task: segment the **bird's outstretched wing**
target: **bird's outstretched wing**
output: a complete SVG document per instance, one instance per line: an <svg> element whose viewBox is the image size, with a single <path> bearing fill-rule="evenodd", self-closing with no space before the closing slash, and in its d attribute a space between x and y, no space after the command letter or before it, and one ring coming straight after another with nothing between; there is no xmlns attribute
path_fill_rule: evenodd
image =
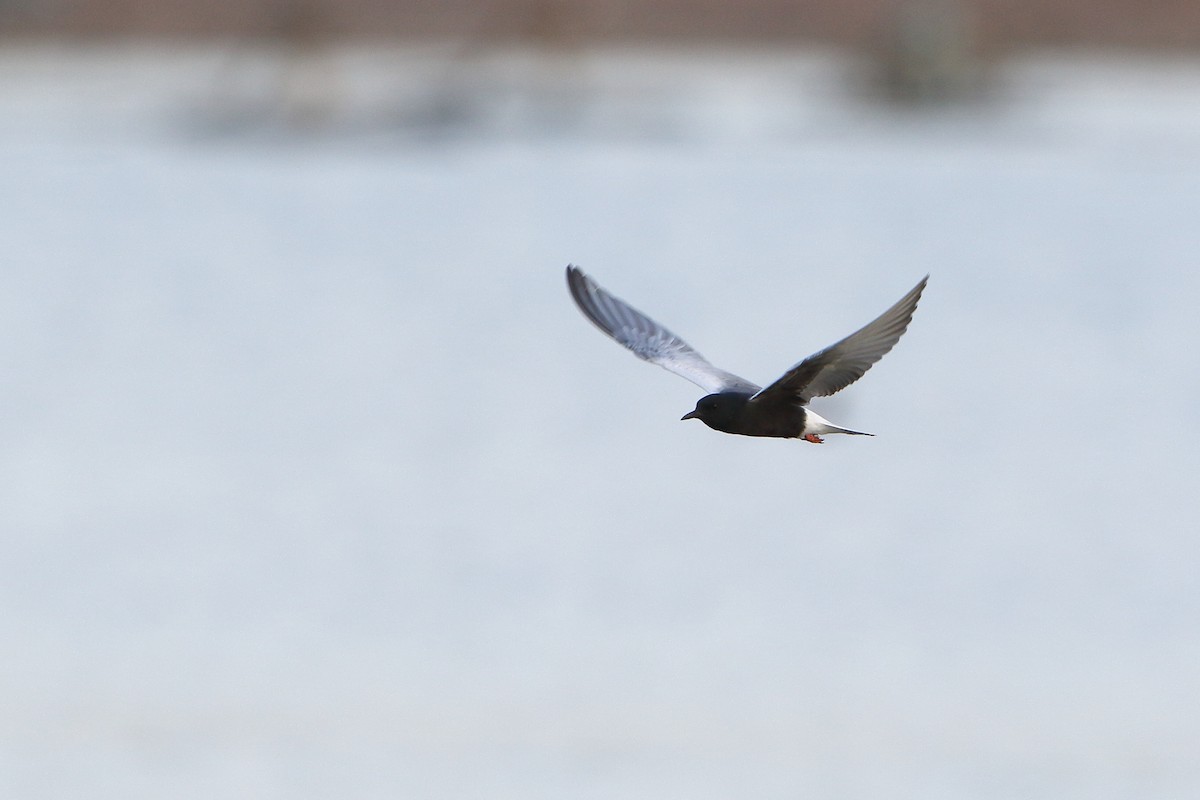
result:
<svg viewBox="0 0 1200 800"><path fill-rule="evenodd" d="M831 395L845 388L857 380L874 364L893 348L908 326L928 279L928 275L894 305L876 319L856 332L799 362L786 373L752 398L752 402L767 404L782 402L805 404L812 398Z"/></svg>
<svg viewBox="0 0 1200 800"><path fill-rule="evenodd" d="M667 329L606 291L576 266L570 264L565 271L570 293L583 314L602 331L642 359L662 367L698 385L710 394L725 391L758 392L759 387L751 382L715 367L684 341Z"/></svg>

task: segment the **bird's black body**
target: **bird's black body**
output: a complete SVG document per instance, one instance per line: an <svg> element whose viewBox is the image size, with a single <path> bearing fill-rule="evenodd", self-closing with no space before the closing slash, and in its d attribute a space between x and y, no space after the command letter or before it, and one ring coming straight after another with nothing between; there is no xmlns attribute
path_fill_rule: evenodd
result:
<svg viewBox="0 0 1200 800"><path fill-rule="evenodd" d="M736 375L717 368L671 331L601 288L577 267L568 265L566 277L570 293L583 314L602 331L642 359L654 363L693 382L709 392L683 419L700 419L710 428L726 433L760 437L799 438L819 444L823 433L871 435L836 426L806 407L811 398L832 395L856 381L896 344L911 320L929 276L921 281L893 306L863 328L799 362L765 388Z"/></svg>
<svg viewBox="0 0 1200 800"><path fill-rule="evenodd" d="M694 410L681 419L699 419L712 429L731 434L787 438L799 438L804 432L805 412L804 407L796 405L786 409L765 408L759 404L751 401L753 394L738 392L722 392L705 396L699 400Z"/></svg>
<svg viewBox="0 0 1200 800"><path fill-rule="evenodd" d="M792 402L762 402L762 398L757 399L751 394L739 392L722 392L705 396L699 400L694 410L680 419L699 419L712 429L731 434L780 438L800 438L809 433L809 419L811 412L802 405ZM822 433L835 432L862 435L872 435L828 425Z"/></svg>

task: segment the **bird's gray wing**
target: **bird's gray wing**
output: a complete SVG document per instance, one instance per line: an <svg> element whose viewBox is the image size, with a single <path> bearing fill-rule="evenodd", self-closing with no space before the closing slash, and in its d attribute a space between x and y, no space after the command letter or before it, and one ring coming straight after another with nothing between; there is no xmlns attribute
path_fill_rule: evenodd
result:
<svg viewBox="0 0 1200 800"><path fill-rule="evenodd" d="M606 291L575 265L567 266L566 275L569 291L582 313L602 331L642 359L662 367L696 384L709 393L727 391L758 392L760 387L744 379L715 367L684 341L664 327Z"/></svg>
<svg viewBox="0 0 1200 800"><path fill-rule="evenodd" d="M831 395L845 388L857 380L874 364L893 348L909 324L928 279L928 274L908 293L879 317L853 334L799 362L781 377L757 394L751 401L767 404L781 401L805 404L812 398Z"/></svg>

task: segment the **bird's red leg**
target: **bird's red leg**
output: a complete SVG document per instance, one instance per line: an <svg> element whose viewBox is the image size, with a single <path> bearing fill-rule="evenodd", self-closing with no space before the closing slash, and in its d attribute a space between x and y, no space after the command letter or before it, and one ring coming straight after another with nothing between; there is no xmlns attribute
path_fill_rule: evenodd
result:
<svg viewBox="0 0 1200 800"><path fill-rule="evenodd" d="M825 441L819 436L815 434L810 433L803 436L803 439L811 443L820 444Z"/></svg>

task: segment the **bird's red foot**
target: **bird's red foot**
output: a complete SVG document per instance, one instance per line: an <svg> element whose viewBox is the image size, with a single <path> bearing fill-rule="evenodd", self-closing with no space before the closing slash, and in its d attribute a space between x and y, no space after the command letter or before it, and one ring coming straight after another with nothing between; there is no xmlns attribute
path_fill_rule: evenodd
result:
<svg viewBox="0 0 1200 800"><path fill-rule="evenodd" d="M815 434L810 433L803 436L802 438L810 443L819 444L823 443L824 441L821 437Z"/></svg>

